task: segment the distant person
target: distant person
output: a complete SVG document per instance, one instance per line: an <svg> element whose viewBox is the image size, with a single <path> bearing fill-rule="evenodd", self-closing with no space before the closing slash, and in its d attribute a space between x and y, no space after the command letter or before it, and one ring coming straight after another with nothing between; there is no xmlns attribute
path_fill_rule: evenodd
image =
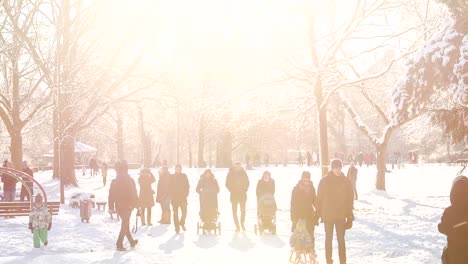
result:
<svg viewBox="0 0 468 264"><path fill-rule="evenodd" d="M303 158L302 154L299 152L298 157L298 162L299 166L303 167L302 166L304 165Z"/></svg>
<svg viewBox="0 0 468 264"><path fill-rule="evenodd" d="M26 184L28 186L26 187L23 183L20 194L20 201L24 201L26 198L29 202L31 199L32 196L33 198L33 181L24 177L23 176L23 180ZM28 166L27 162L25 161L24 160L22 164L23 166L22 171L33 178L34 178L33 172ZM31 193L28 192L27 188L28 187Z"/></svg>
<svg viewBox="0 0 468 264"><path fill-rule="evenodd" d="M314 151L312 155L312 159L314 166L318 166L320 164L317 152Z"/></svg>
<svg viewBox="0 0 468 264"><path fill-rule="evenodd" d="M270 156L267 154L265 154L264 157L264 163L265 167L268 167L270 162Z"/></svg>
<svg viewBox="0 0 468 264"><path fill-rule="evenodd" d="M362 151L360 152L359 153L357 157L358 163L359 163L359 167L362 167L364 158L364 155Z"/></svg>
<svg viewBox="0 0 468 264"><path fill-rule="evenodd" d="M241 166L240 162L236 162L233 167L230 168L228 174L226 178L226 187L230 193L230 199L232 206L232 211L234 222L236 226L236 232L239 232L241 227L245 232L245 224L244 226L245 218L247 196L247 192L249 187L249 180L246 172ZM238 216L238 208L240 207L241 215L239 220Z"/></svg>
<svg viewBox="0 0 468 264"><path fill-rule="evenodd" d="M89 166L91 170L91 176L94 176L98 174L98 164L96 159L95 158L91 158L89 164Z"/></svg>
<svg viewBox="0 0 468 264"><path fill-rule="evenodd" d="M180 228L184 231L186 231L185 223L187 214L187 198L189 194L189 185L188 178L186 174L182 173L182 168L180 164L175 165L175 173L171 177L169 189L170 191L170 197L173 210L173 219L175 227L175 230L177 234L180 232ZM179 218L179 209L181 211L181 215Z"/></svg>
<svg viewBox="0 0 468 264"><path fill-rule="evenodd" d="M101 166L102 175L103 181L103 186L106 186L107 175L108 171L108 166L106 162L103 162Z"/></svg>
<svg viewBox="0 0 468 264"><path fill-rule="evenodd" d="M48 246L48 231L50 231L52 224L51 220L52 216L48 208L44 202L43 204L43 199L41 195L37 194L29 216L29 228L33 234L33 242L34 248L40 248L41 242L42 242L44 246Z"/></svg>
<svg viewBox="0 0 468 264"><path fill-rule="evenodd" d="M127 249L123 247L123 240L125 236L133 249L138 244L138 240L134 239L131 234L129 224L132 211L138 207L138 197L135 183L128 173L128 166L126 161L120 161L115 164L116 178L111 182L108 201L110 211L116 210L121 219L121 228L116 245L117 251L124 251Z"/></svg>
<svg viewBox="0 0 468 264"><path fill-rule="evenodd" d="M140 186L139 199L142 225L146 225L151 226L152 224L151 220L152 212L152 208L154 205L154 192L151 185L155 182L155 178L149 169L146 168L141 170L139 179L138 180ZM145 211L147 217L145 221Z"/></svg>
<svg viewBox="0 0 468 264"><path fill-rule="evenodd" d="M15 200L16 194L16 187L17 179L7 174L3 174L1 177L1 181L3 182L4 200L4 201L9 202L11 202ZM6 158L3 163L3 167L10 168L12 167L12 165Z"/></svg>
<svg viewBox="0 0 468 264"><path fill-rule="evenodd" d="M349 167L348 169L347 176L351 183L353 188L354 196L355 200L358 200L357 185L357 175L358 171L356 167L355 166L354 162L351 162Z"/></svg>
<svg viewBox="0 0 468 264"><path fill-rule="evenodd" d="M338 242L338 248L340 263L346 263L345 231L352 227L352 223L354 219L353 210L354 195L353 194L352 186L348 178L345 177L341 171L343 165L341 160L337 159L331 161L331 170L319 183L317 199L317 209L318 215L324 223L325 227L325 248L327 264L333 263L332 256L332 245L334 229L335 229Z"/></svg>
<svg viewBox="0 0 468 264"><path fill-rule="evenodd" d="M300 179L294 188L291 195L291 205L290 209L292 225L292 231L294 231L299 220L302 219L305 223L307 231L311 240L311 252L315 258L315 243L314 234L317 216L316 218L316 192L312 181L310 172L304 171Z"/></svg>
<svg viewBox="0 0 468 264"><path fill-rule="evenodd" d="M308 151L306 154L306 158L307 166L311 166L312 162L311 164L312 160L312 156L310 152Z"/></svg>
<svg viewBox="0 0 468 264"><path fill-rule="evenodd" d="M162 213L161 218L158 222L161 224L171 224L171 220L170 197L169 188L171 177L168 168L167 164L167 160L163 160L162 167L158 170L159 178L157 188L156 202L160 204Z"/></svg>
<svg viewBox="0 0 468 264"><path fill-rule="evenodd" d="M442 217L441 222L438 226L439 232L447 236L447 246L442 257L442 264L464 264L468 263L468 205L468 178L464 176L459 176L454 180L450 194L450 199L451 205L447 208L445 210Z"/></svg>

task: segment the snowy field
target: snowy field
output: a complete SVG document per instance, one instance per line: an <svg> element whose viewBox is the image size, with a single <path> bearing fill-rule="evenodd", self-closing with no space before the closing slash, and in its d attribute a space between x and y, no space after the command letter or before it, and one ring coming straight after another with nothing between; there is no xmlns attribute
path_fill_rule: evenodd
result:
<svg viewBox="0 0 468 264"><path fill-rule="evenodd" d="M289 217L290 192L300 177L302 170L308 169L312 171L314 186L317 187L320 179L318 168L282 167L269 167L276 182L276 198L278 205L277 222L278 234L258 236L253 233L253 227L256 222L256 212L255 189L258 179L265 168L248 171L251 185L249 189L247 209L246 232L235 233L232 219L228 192L224 186L227 169L213 169L221 188L219 199L222 228L221 236L207 235L197 235L196 230L199 206L198 196L194 190L202 169L185 169L191 183L186 232L176 236L173 226L160 226L157 222L160 216L159 204L153 208L153 227L140 227L136 236L140 243L136 248L125 252L115 252L115 243L120 226L119 222L112 222L107 212L94 210L89 224L80 222L79 209L72 209L67 204L72 192L85 191L95 193L98 202L107 200L109 181L106 188L99 188L102 184L101 177L82 176L78 171L80 188L70 188L66 190L66 205L62 206L59 215L53 218L53 226L49 234L49 244L48 248L34 249L32 245L32 236L27 226L28 217L18 217L10 219L0 219L0 264L13 263L139 263L281 263L287 263L290 254L289 241L291 224ZM376 192L374 188L375 174L375 167L359 169L358 182L359 201L355 203L355 222L353 228L346 233L347 241L348 264L382 263L391 264L440 263L440 255L446 239L437 232L437 226L444 208L449 205L449 194L451 183L459 167L429 164L424 166L408 165L404 168L395 170L387 175L387 193ZM48 192L49 200L58 200L59 183L51 178L50 172L36 173L36 178L42 183ZM320 263L325 263L323 223L316 230L316 248ZM337 246L334 240L334 261L338 262ZM131 171L132 177L136 179L139 171ZM110 171L110 179L114 178L114 173ZM131 225L136 220L132 216Z"/></svg>

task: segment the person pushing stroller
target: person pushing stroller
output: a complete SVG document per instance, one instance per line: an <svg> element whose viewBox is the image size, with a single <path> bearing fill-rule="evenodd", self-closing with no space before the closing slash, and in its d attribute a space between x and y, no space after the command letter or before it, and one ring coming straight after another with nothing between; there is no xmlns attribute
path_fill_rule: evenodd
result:
<svg viewBox="0 0 468 264"><path fill-rule="evenodd" d="M206 169L201 176L196 188L196 192L200 195L200 218L202 223L200 227L204 230L213 230L217 228L217 222L219 214L218 209L218 203L217 196L219 192L219 186L217 181L214 175L210 169Z"/></svg>
<svg viewBox="0 0 468 264"><path fill-rule="evenodd" d="M258 181L256 189L257 203L257 219L258 225L255 226L255 231L259 230L261 235L263 232L263 230L268 230L274 234L276 233L276 226L275 222L276 218L276 212L277 208L274 196L275 192L275 181L271 178L271 174L269 171L265 171L262 176L262 178Z"/></svg>

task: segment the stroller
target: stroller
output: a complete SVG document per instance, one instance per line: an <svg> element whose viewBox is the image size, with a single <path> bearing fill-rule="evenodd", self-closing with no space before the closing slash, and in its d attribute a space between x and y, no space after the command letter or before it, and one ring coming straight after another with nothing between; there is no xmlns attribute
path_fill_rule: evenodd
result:
<svg viewBox="0 0 468 264"><path fill-rule="evenodd" d="M213 231L216 236L216 234L221 235L221 224L218 220L219 215L218 208L217 193L203 193L200 197L200 222L197 223L197 235L199 235L201 230L203 235L209 234Z"/></svg>
<svg viewBox="0 0 468 264"><path fill-rule="evenodd" d="M274 236L276 233L276 212L277 208L274 196L268 193L261 196L258 200L257 220L257 224L255 224L254 229L255 234L259 233L261 236L265 230L270 231Z"/></svg>

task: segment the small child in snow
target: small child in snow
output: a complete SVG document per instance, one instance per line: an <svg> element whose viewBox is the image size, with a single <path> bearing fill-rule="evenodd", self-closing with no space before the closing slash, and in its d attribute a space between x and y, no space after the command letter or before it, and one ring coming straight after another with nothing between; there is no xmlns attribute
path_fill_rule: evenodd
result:
<svg viewBox="0 0 468 264"><path fill-rule="evenodd" d="M307 260L309 257L309 261L316 257L313 254L313 246L312 241L308 232L307 232L305 220L303 219L299 219L296 225L293 233L290 238L290 245L292 249L290 260L291 263L300 263L301 259Z"/></svg>
<svg viewBox="0 0 468 264"><path fill-rule="evenodd" d="M42 196L39 194L35 196L35 201L31 210L29 224L29 228L33 234L34 248L39 248L41 241L46 247L48 243L47 233L50 229L52 224L51 221L51 214L46 206L43 202Z"/></svg>
<svg viewBox="0 0 468 264"><path fill-rule="evenodd" d="M302 252L311 251L312 249L312 242L309 234L307 231L305 221L304 219L299 219L296 225L294 232L291 236L290 241L290 245L293 250Z"/></svg>

